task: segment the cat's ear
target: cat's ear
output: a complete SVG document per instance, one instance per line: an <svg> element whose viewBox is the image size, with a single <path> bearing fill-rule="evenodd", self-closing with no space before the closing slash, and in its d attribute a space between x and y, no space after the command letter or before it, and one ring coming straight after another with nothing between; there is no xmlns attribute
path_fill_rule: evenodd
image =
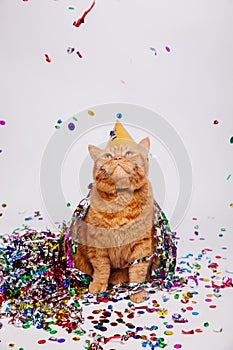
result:
<svg viewBox="0 0 233 350"><path fill-rule="evenodd" d="M88 149L92 159L95 161L102 152L103 151L99 148L93 145L88 145Z"/></svg>
<svg viewBox="0 0 233 350"><path fill-rule="evenodd" d="M150 141L149 137L145 137L147 138L142 139L139 143L140 146L144 148L143 149L146 153L146 155L148 155L150 148Z"/></svg>

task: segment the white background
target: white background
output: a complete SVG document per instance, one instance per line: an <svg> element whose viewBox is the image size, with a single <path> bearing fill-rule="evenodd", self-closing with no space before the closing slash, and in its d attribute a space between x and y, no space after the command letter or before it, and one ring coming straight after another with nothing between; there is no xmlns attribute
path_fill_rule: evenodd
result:
<svg viewBox="0 0 233 350"><path fill-rule="evenodd" d="M7 233L24 223L24 218L33 214L35 210L40 210L44 219L43 223L33 220L33 226L51 225L41 199L39 177L41 160L49 140L56 131L55 126L58 119L65 120L83 110L90 109L94 106L114 102L124 102L143 106L159 113L175 128L183 141L191 159L194 179L191 204L184 220L178 229L181 239L180 252L198 251L200 242L190 244L189 238L193 237L193 216L197 217L201 232L206 239L204 243L219 251L222 245L228 246L225 256L226 267L232 267L232 248L233 209L229 204L233 202L233 146L229 141L233 133L233 81L232 0L165 1L149 0L145 1L113 0L104 1L98 0L93 10L87 16L84 24L76 29L72 24L91 5L91 1L41 0L0 0L0 99L0 120L6 120L6 126L0 126L0 202L8 204L6 208L1 208L0 227L1 234ZM184 337L180 339L184 350L195 350L198 343L204 348L231 350L233 346L231 319L232 303L232 292L227 290L220 302L218 311L211 317L223 326L223 333L217 335L210 332L188 341ZM9 333L0 334L0 339L5 336L7 345L13 328L9 328ZM227 230L221 241L217 233L222 226ZM70 55L65 52L70 45L77 50ZM45 62L45 53L51 57L52 63ZM30 337L39 338L36 332L30 331ZM24 340L19 345L26 344L25 331L21 333ZM82 60L75 54L79 50L83 56ZM167 52L164 46L170 46L171 52ZM218 125L212 124L215 119L220 120ZM35 341L34 349L40 348ZM75 348L72 342L68 349ZM73 6L75 10L69 10L68 6ZM176 341L172 340L170 350ZM226 180L231 172L232 178ZM155 48L157 55L150 48Z"/></svg>

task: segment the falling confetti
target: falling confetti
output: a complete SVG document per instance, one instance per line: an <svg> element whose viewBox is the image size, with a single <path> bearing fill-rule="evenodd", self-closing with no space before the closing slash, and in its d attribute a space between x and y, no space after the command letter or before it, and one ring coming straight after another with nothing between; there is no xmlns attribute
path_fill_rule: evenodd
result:
<svg viewBox="0 0 233 350"><path fill-rule="evenodd" d="M50 63L52 61L49 57L48 54L45 54L45 56L46 62Z"/></svg>
<svg viewBox="0 0 233 350"><path fill-rule="evenodd" d="M88 110L88 114L91 116L94 116L94 112L92 110Z"/></svg>
<svg viewBox="0 0 233 350"><path fill-rule="evenodd" d="M76 27L80 27L80 25L84 23L85 19L85 18L90 11L91 11L95 4L95 2L94 0L90 8L86 10L82 16L78 20L73 23L74 26Z"/></svg>
<svg viewBox="0 0 233 350"><path fill-rule="evenodd" d="M226 179L227 180L229 180L231 178L231 174L229 174Z"/></svg>
<svg viewBox="0 0 233 350"><path fill-rule="evenodd" d="M150 47L150 50L154 52L155 55L157 55L156 49L152 47Z"/></svg>
<svg viewBox="0 0 233 350"><path fill-rule="evenodd" d="M168 53L169 52L171 51L170 47L166 46L165 45L165 49Z"/></svg>
<svg viewBox="0 0 233 350"><path fill-rule="evenodd" d="M213 124L215 125L219 124L219 121L218 120L214 120Z"/></svg>
<svg viewBox="0 0 233 350"><path fill-rule="evenodd" d="M75 50L76 49L72 47L68 47L67 49L67 53L70 54L72 54Z"/></svg>
<svg viewBox="0 0 233 350"><path fill-rule="evenodd" d="M80 51L77 51L76 54L77 54L79 58L83 58L82 53L81 55Z"/></svg>
<svg viewBox="0 0 233 350"><path fill-rule="evenodd" d="M75 8L73 7L68 7L69 10L75 10Z"/></svg>
<svg viewBox="0 0 233 350"><path fill-rule="evenodd" d="M116 116L117 119L121 119L122 118L122 114L121 113L117 113Z"/></svg>
<svg viewBox="0 0 233 350"><path fill-rule="evenodd" d="M230 139L230 143L233 144L233 135Z"/></svg>
<svg viewBox="0 0 233 350"><path fill-rule="evenodd" d="M0 120L0 125L3 126L7 123L6 122L5 120Z"/></svg>
<svg viewBox="0 0 233 350"><path fill-rule="evenodd" d="M230 207L233 207L233 203L230 203Z"/></svg>
<svg viewBox="0 0 233 350"><path fill-rule="evenodd" d="M75 128L75 124L72 122L71 121L68 125L68 129L71 131L73 131Z"/></svg>

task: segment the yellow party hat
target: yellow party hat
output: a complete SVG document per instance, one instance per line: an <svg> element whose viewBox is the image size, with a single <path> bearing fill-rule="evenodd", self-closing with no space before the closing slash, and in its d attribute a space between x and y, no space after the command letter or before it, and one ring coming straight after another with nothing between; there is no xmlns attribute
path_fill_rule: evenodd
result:
<svg viewBox="0 0 233 350"><path fill-rule="evenodd" d="M110 133L110 138L108 143L107 146L111 146L121 144L126 144L131 142L135 142L128 132L126 130L119 120L117 120L115 124L114 128Z"/></svg>

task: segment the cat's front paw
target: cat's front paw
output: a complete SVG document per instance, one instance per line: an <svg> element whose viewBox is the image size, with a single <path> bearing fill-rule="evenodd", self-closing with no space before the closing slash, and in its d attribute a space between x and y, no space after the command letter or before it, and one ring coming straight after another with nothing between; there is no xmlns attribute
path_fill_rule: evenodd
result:
<svg viewBox="0 0 233 350"><path fill-rule="evenodd" d="M136 293L135 293L130 296L131 301L135 303L141 303L148 299L149 293L145 291L141 291Z"/></svg>
<svg viewBox="0 0 233 350"><path fill-rule="evenodd" d="M105 292L107 288L107 284L100 283L96 282L92 282L89 287L89 291L91 294L95 294Z"/></svg>

